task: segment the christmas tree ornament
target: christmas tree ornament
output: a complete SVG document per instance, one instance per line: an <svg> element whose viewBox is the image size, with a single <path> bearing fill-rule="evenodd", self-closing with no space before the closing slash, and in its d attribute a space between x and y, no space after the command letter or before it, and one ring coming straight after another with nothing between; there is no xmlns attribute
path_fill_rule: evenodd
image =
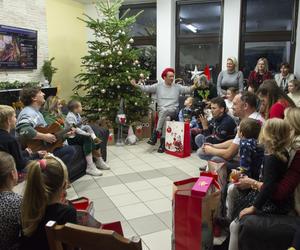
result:
<svg viewBox="0 0 300 250"><path fill-rule="evenodd" d="M133 104L136 106L139 104L136 102Z"/></svg>
<svg viewBox="0 0 300 250"><path fill-rule="evenodd" d="M101 54L99 54L103 57L107 56L106 55L106 53L105 52L101 52Z"/></svg>
<svg viewBox="0 0 300 250"><path fill-rule="evenodd" d="M117 88L120 89L120 85L117 85Z"/></svg>
<svg viewBox="0 0 300 250"><path fill-rule="evenodd" d="M130 44L127 44L126 47L128 49L132 48L131 47Z"/></svg>
<svg viewBox="0 0 300 250"><path fill-rule="evenodd" d="M140 78L144 78L144 74L142 73L138 76L140 76Z"/></svg>
<svg viewBox="0 0 300 250"><path fill-rule="evenodd" d="M131 78L131 76L128 76L129 81Z"/></svg>
<svg viewBox="0 0 300 250"><path fill-rule="evenodd" d="M103 94L107 92L106 91L105 89L101 89L101 93Z"/></svg>
<svg viewBox="0 0 300 250"><path fill-rule="evenodd" d="M123 66L121 65L123 65L122 61L118 63L120 64L119 65Z"/></svg>
<svg viewBox="0 0 300 250"><path fill-rule="evenodd" d="M132 38L130 38L129 42L132 43L134 43L134 39Z"/></svg>
<svg viewBox="0 0 300 250"><path fill-rule="evenodd" d="M140 62L137 60L135 60L134 63L137 64Z"/></svg>
<svg viewBox="0 0 300 250"><path fill-rule="evenodd" d="M114 66L111 64L110 63L109 68L112 68Z"/></svg>
<svg viewBox="0 0 300 250"><path fill-rule="evenodd" d="M97 110L100 112L103 110L100 108Z"/></svg>
<svg viewBox="0 0 300 250"><path fill-rule="evenodd" d="M122 31L122 35L125 35L125 33L126 32Z"/></svg>
<svg viewBox="0 0 300 250"><path fill-rule="evenodd" d="M198 71L198 69L196 65L195 64L195 68L194 71L190 71L191 75L192 73L191 80L192 80L197 76L198 76L204 72L202 71Z"/></svg>
<svg viewBox="0 0 300 250"><path fill-rule="evenodd" d="M119 56L122 55L122 51L118 51L117 53Z"/></svg>
<svg viewBox="0 0 300 250"><path fill-rule="evenodd" d="M104 68L104 65L102 64L101 63L100 68Z"/></svg>

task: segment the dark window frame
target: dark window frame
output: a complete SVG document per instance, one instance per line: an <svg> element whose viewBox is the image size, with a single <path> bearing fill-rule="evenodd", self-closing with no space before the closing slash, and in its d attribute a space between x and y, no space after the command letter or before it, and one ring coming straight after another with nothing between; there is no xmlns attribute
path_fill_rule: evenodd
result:
<svg viewBox="0 0 300 250"><path fill-rule="evenodd" d="M184 1L176 1L176 37L175 42L176 40L175 49L175 66L176 72L179 72L180 64L179 56L180 52L180 46L188 44L207 43L214 43L218 45L219 49L218 58L219 56L219 62L220 67L219 72L222 68L222 60L223 38L223 29L224 7L224 0L186 0ZM180 6L186 5L199 4L208 4L211 3L221 3L220 29L219 33L204 33L197 35L180 35L180 19L179 14Z"/></svg>
<svg viewBox="0 0 300 250"><path fill-rule="evenodd" d="M291 67L291 71L294 71L295 54L296 48L296 35L298 19L298 14L299 2L298 0L294 0L293 12L292 21L292 27L291 31L269 31L247 32L246 29L246 16L247 0L241 0L240 23L240 31L239 54L239 63L240 61L239 67L244 69L245 63L244 65L245 59L245 43L250 42L287 42L287 41L291 42L290 59L289 63ZM255 66L253 64L253 69Z"/></svg>
<svg viewBox="0 0 300 250"><path fill-rule="evenodd" d="M154 36L133 36L134 41L133 46L151 45L156 46L156 35ZM136 9L153 8L157 8L156 2L152 2L154 3L150 3L132 4L125 4L120 7L120 11L122 10L126 11L128 9ZM157 32L156 33L157 35Z"/></svg>

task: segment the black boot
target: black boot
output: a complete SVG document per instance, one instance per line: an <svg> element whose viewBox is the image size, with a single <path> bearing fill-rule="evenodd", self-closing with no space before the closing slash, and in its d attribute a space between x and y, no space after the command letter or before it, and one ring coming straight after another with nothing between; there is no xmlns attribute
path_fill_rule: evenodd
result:
<svg viewBox="0 0 300 250"><path fill-rule="evenodd" d="M155 145L157 143L158 131L155 130L152 134L150 138L147 143L151 145Z"/></svg>
<svg viewBox="0 0 300 250"><path fill-rule="evenodd" d="M160 153L164 153L165 151L165 138L161 138L160 141L160 145L157 152Z"/></svg>

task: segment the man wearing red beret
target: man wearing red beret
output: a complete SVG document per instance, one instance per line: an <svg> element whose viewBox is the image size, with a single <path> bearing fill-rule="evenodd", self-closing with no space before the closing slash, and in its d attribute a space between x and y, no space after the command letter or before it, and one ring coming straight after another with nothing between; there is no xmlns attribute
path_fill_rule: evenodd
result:
<svg viewBox="0 0 300 250"><path fill-rule="evenodd" d="M150 145L156 145L158 133L162 133L160 145L158 152L163 153L165 149L165 122L174 118L178 115L179 110L179 95L184 94L190 93L197 88L197 85L188 86L184 86L179 84L174 83L174 74L175 72L173 68L167 68L162 72L161 76L164 81L159 82L155 84L146 86L138 85L134 79L130 81L132 85L139 88L144 92L156 94L158 107L158 111L159 117L156 130L153 133L151 137L148 142Z"/></svg>

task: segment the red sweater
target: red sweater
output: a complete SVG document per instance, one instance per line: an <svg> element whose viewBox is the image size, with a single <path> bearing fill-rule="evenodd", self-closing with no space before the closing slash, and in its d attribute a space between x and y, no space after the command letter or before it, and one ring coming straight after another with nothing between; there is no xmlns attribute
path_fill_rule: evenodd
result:
<svg viewBox="0 0 300 250"><path fill-rule="evenodd" d="M287 172L284 177L279 183L273 195L273 199L276 200L280 201L284 200L288 197L293 193L294 193L295 189L300 183L300 150L297 150L292 162L287 171Z"/></svg>
<svg viewBox="0 0 300 250"><path fill-rule="evenodd" d="M284 119L284 111L288 106L289 108L289 103L285 100L280 100L271 106L269 113L269 118L277 118Z"/></svg>
<svg viewBox="0 0 300 250"><path fill-rule="evenodd" d="M272 79L272 75L270 71L265 72L263 75L261 75L257 72L255 71L251 71L248 78L248 86L252 87L254 90L254 92L256 92L258 88L262 83L263 81L268 79Z"/></svg>

